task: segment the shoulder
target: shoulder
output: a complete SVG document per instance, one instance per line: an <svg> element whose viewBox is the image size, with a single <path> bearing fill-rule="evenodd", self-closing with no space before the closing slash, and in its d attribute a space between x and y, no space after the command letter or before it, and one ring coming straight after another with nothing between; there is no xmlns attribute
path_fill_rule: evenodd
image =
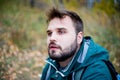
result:
<svg viewBox="0 0 120 80"><path fill-rule="evenodd" d="M111 76L106 64L102 61L96 61L96 62L88 66L85 70L82 76L82 80L102 80L100 79L105 80L112 80Z"/></svg>

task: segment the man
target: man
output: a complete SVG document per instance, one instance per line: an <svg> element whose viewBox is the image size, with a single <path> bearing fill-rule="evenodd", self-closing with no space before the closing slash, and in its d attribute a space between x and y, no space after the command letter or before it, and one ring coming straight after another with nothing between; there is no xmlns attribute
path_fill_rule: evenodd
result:
<svg viewBox="0 0 120 80"><path fill-rule="evenodd" d="M47 63L43 71L42 75L41 80L111 80L111 76L109 71L106 65L103 61L104 60L108 61L108 53L105 49L93 42L94 41L90 38L92 37L84 37L83 27L83 23L81 19L75 12L64 10L59 10L54 8L50 10L50 11L48 14L48 19L47 40L48 51L49 57L46 61Z"/></svg>

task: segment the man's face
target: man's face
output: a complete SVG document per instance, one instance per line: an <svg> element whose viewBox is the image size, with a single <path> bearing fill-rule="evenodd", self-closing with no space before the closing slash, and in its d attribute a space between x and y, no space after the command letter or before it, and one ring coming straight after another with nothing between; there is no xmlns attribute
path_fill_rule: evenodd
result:
<svg viewBox="0 0 120 80"><path fill-rule="evenodd" d="M47 31L47 36L48 34L47 39L48 53L51 58L57 61L64 61L69 58L73 56L75 54L77 47L77 37L73 23L70 17L66 16L64 16L66 17L62 19L56 18L52 19L49 23Z"/></svg>

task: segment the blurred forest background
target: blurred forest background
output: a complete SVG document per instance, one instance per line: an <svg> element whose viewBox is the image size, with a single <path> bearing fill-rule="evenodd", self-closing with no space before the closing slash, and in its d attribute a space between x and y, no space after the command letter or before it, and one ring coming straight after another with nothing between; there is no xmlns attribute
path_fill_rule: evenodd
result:
<svg viewBox="0 0 120 80"><path fill-rule="evenodd" d="M0 0L0 80L39 80L39 73L40 75L45 64L44 60L47 58L46 37L46 30L47 26L46 21L46 15L45 15L48 10L49 9L53 7L53 6L59 8L63 8L77 12L80 15L84 22L85 32L85 36L92 36L95 41L103 46L107 49L109 50L110 55L110 59L114 65L117 71L120 73L120 0Z"/></svg>

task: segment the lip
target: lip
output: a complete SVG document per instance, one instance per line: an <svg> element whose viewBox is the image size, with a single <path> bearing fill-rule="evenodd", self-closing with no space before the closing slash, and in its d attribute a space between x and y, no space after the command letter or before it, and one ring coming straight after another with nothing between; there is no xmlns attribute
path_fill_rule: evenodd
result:
<svg viewBox="0 0 120 80"><path fill-rule="evenodd" d="M57 50L59 48L50 48L50 50Z"/></svg>
<svg viewBox="0 0 120 80"><path fill-rule="evenodd" d="M49 47L50 50L55 50L60 48L57 46L57 45L51 44Z"/></svg>

